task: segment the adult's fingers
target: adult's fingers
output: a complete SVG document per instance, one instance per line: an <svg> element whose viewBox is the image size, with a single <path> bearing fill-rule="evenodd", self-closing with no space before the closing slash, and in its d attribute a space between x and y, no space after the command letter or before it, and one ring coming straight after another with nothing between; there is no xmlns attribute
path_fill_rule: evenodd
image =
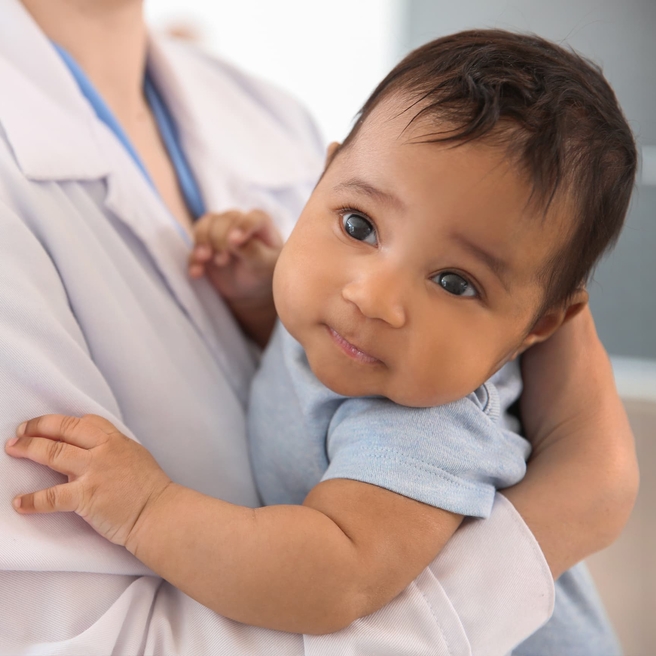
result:
<svg viewBox="0 0 656 656"><path fill-rule="evenodd" d="M59 485L32 493L22 495L15 497L12 504L17 511L22 514L27 514L61 512L73 512L77 510L79 506L79 486L74 482Z"/></svg>
<svg viewBox="0 0 656 656"><path fill-rule="evenodd" d="M59 440L86 449L92 448L106 441L108 435L116 432L116 428L107 420L96 415L86 415L81 418L77 417L55 414L51 414L34 418L20 425L16 433L18 437L45 437L55 440Z"/></svg>
<svg viewBox="0 0 656 656"><path fill-rule="evenodd" d="M27 459L50 468L67 476L80 476L85 472L89 464L91 455L88 450L74 446L62 441L38 437L20 437L6 442L5 449L8 455L22 459Z"/></svg>

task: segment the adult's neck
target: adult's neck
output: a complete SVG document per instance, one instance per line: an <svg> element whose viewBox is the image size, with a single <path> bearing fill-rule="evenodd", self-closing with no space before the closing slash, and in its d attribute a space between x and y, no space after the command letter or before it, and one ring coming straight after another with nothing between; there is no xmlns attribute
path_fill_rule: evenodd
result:
<svg viewBox="0 0 656 656"><path fill-rule="evenodd" d="M143 80L146 61L147 35L144 21L142 0L22 0L23 4L48 37L69 52L81 67L121 123L127 122L144 109Z"/></svg>

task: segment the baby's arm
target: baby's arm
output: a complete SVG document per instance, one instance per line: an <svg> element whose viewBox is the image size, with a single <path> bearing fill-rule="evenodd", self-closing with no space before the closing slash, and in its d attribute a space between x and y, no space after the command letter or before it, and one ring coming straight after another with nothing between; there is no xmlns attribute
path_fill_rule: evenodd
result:
<svg viewBox="0 0 656 656"><path fill-rule="evenodd" d="M194 279L204 275L221 295L246 334L263 348L267 343L276 320L276 313L273 301L272 282L274 268L282 246L282 240L270 216L259 209L247 212L233 211L206 214L197 221L194 227L195 246L189 258L189 275Z"/></svg>
<svg viewBox="0 0 656 656"><path fill-rule="evenodd" d="M327 480L313 488L302 506L275 506L253 509L233 505L172 483L143 447L116 431L112 424L99 417L74 418L51 415L29 421L17 442L6 447L9 455L30 459L68 475L69 483L20 497L20 513L74 511L103 536L127 548L155 572L204 605L225 616L249 624L298 633L328 633L339 629L387 604L433 560L460 524L461 516L418 502L373 485L344 479Z"/></svg>

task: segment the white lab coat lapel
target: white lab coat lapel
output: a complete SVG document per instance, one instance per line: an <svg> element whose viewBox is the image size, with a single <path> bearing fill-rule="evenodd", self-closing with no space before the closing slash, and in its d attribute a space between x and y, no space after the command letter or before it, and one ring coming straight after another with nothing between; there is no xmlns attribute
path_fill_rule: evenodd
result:
<svg viewBox="0 0 656 656"><path fill-rule="evenodd" d="M246 401L248 376L243 374L252 370L252 357L243 340L239 336L236 324L223 302L213 302L211 310L215 316L215 323L221 326L222 332L221 341L197 293L209 284L204 280L192 282L186 272L191 243L191 239L181 228L124 149L107 129L105 137L107 142L106 153L110 153L115 160L107 178L108 192L105 201L106 207L130 228L143 244L166 283L173 296L186 314L220 364L240 399ZM225 350L230 348L230 358ZM139 198L140 202L136 203L134 198Z"/></svg>
<svg viewBox="0 0 656 656"><path fill-rule="evenodd" d="M306 135L301 139L302 126L311 127L308 116L296 102L256 80L246 78L224 62L218 62L202 52L182 43L160 37L151 39L149 54L149 68L176 121L180 139L203 194L208 210L247 209L255 207L269 211L286 234L298 216L279 216L287 210L271 200L277 191L288 189L311 189L323 168L323 146L316 134L316 151L307 145L312 141Z"/></svg>
<svg viewBox="0 0 656 656"><path fill-rule="evenodd" d="M221 335L230 350L229 358L217 337L216 331L186 274L190 240L178 227L170 213L123 147L105 125L99 121L63 62L50 43L17 0L0 0L0 59L5 87L0 95L0 120L22 171L30 179L42 181L107 179L106 207L140 239L175 298L220 363L240 398L244 399L251 356L243 340L236 337L237 327L223 304L214 303L213 311L224 314L218 321L229 335ZM13 33L21 33L20 41L12 38ZM67 143L66 151L61 150L61 143ZM39 61L39 67L32 66L34 61ZM198 286L202 288L206 283L201 280Z"/></svg>
<svg viewBox="0 0 656 656"><path fill-rule="evenodd" d="M39 30L18 0L0 0L0 66L2 70L3 89L0 95L0 119L19 165L26 175L32 180L94 180L107 175L108 171L92 129L95 116L79 91L78 87L49 42ZM66 135L66 149L61 149L62 135Z"/></svg>
<svg viewBox="0 0 656 656"><path fill-rule="evenodd" d="M175 118L186 153L202 153L210 155L213 165L225 171L230 180L272 189L293 186L308 180L315 180L322 163L321 156L309 149L307 142L291 139L289 134L294 131L288 124L298 120L308 123L308 118L296 103L280 94L272 94L267 86L245 78L224 62L219 63L201 51L173 40L158 37L151 39L149 51L149 69Z"/></svg>

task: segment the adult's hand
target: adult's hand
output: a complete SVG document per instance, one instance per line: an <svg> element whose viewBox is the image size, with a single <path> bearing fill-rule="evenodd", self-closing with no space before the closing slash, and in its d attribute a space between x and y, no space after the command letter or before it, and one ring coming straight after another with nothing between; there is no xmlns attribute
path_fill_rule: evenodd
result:
<svg viewBox="0 0 656 656"><path fill-rule="evenodd" d="M637 494L639 476L632 431L616 389L609 359L597 335L590 310L586 308L545 342L532 348L523 355L522 369L525 386L521 401L521 415L526 432L534 447L525 480L503 492L521 514L538 541L555 578L587 556L607 546L617 538L629 517Z"/></svg>

